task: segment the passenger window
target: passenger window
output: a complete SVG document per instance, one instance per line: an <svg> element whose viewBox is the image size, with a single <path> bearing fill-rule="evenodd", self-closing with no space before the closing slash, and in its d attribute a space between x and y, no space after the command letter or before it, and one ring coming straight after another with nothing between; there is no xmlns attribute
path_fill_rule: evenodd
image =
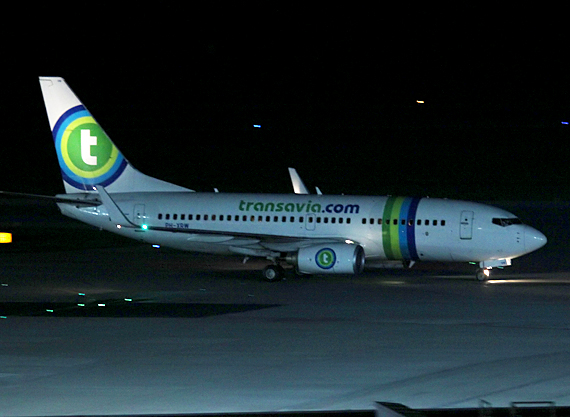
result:
<svg viewBox="0 0 570 417"><path fill-rule="evenodd" d="M173 220L177 220L177 214L173 214Z"/></svg>
<svg viewBox="0 0 570 417"><path fill-rule="evenodd" d="M445 220L441 220L441 226L445 226L446 225L446 221Z"/></svg>
<svg viewBox="0 0 570 417"><path fill-rule="evenodd" d="M362 224L366 224L366 218L363 218L362 220Z"/></svg>
<svg viewBox="0 0 570 417"><path fill-rule="evenodd" d="M199 214L196 215L196 219L197 221L201 220L201 215Z"/></svg>
<svg viewBox="0 0 570 417"><path fill-rule="evenodd" d="M429 220L426 219L424 222L424 225L429 226Z"/></svg>
<svg viewBox="0 0 570 417"><path fill-rule="evenodd" d="M382 225L382 220L383 222L382 218L379 218L378 221L378 225Z"/></svg>
<svg viewBox="0 0 570 417"><path fill-rule="evenodd" d="M346 221L347 224L350 224L351 222L351 218L347 218Z"/></svg>
<svg viewBox="0 0 570 417"><path fill-rule="evenodd" d="M216 215L214 215L216 214L212 215L212 219L210 220L215 221L216 219Z"/></svg>
<svg viewBox="0 0 570 417"><path fill-rule="evenodd" d="M158 219L161 220L163 216L162 213L159 213L158 215Z"/></svg>
<svg viewBox="0 0 570 417"><path fill-rule="evenodd" d="M167 213L165 216L165 219L168 220L170 219L170 214Z"/></svg>
<svg viewBox="0 0 570 417"><path fill-rule="evenodd" d="M438 222L437 220L433 220L433 226L437 226Z"/></svg>
<svg viewBox="0 0 570 417"><path fill-rule="evenodd" d="M421 226L421 219L418 219L416 223L417 226Z"/></svg>
<svg viewBox="0 0 570 417"><path fill-rule="evenodd" d="M334 216L332 219L331 217L331 222L332 224L336 224L336 219Z"/></svg>

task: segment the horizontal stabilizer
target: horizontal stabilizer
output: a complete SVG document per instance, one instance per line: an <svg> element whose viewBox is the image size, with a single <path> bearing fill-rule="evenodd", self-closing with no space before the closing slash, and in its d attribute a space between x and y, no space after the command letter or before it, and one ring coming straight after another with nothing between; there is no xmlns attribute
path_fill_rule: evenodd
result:
<svg viewBox="0 0 570 417"><path fill-rule="evenodd" d="M61 195L55 196L51 196L14 192L0 191L0 195L10 197L20 198L37 199L51 200L57 203L70 203L78 205L91 206L96 206L101 204L101 201L87 194L82 194L81 197L76 198L68 197L62 197Z"/></svg>

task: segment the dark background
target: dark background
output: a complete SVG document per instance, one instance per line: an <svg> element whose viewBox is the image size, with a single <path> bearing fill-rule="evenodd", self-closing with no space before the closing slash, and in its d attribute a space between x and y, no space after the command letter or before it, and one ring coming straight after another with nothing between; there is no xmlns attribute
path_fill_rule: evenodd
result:
<svg viewBox="0 0 570 417"><path fill-rule="evenodd" d="M208 6L183 5L75 6L40 6L16 8L6 18L14 24L2 30L5 39L3 89L0 99L2 137L0 190L48 194L64 192L37 78L42 75L62 76L133 165L141 172L200 191L257 192L292 192L286 167L295 166L308 187L318 185L326 194L401 194L483 200L549 200L570 198L568 127L570 98L568 75L568 8L431 7L328 5L308 7L302 4L254 2L236 6L217 2Z"/></svg>

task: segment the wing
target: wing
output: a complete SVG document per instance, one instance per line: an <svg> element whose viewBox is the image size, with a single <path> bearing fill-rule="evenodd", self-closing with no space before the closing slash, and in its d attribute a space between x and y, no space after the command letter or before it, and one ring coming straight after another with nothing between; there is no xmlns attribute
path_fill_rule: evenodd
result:
<svg viewBox="0 0 570 417"><path fill-rule="evenodd" d="M322 245L330 243L344 243L347 239L344 237L325 236L308 238L302 238L291 236L268 235L249 233L235 233L229 234L225 232L207 231L195 229L169 228L148 226L148 230L154 230L172 233L182 233L187 235L187 240L199 243L217 244L227 246L229 251L238 254L250 256L267 257L275 257L284 252L292 252L297 251L301 248L316 245Z"/></svg>

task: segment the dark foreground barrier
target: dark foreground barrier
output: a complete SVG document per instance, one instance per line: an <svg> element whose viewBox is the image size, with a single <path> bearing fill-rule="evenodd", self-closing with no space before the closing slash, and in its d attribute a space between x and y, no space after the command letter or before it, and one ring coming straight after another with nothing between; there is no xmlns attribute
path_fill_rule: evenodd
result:
<svg viewBox="0 0 570 417"><path fill-rule="evenodd" d="M112 417L274 417L278 416L283 417L392 417L520 417L570 417L570 407L556 407L554 402L512 402L509 408L493 408L491 404L485 401L481 400L478 408L412 409L401 404L384 402L376 402L374 410L317 411L293 412L262 412L240 413L216 413L194 414L147 414L143 416L137 415L116 415ZM106 417L92 415L88 417Z"/></svg>

